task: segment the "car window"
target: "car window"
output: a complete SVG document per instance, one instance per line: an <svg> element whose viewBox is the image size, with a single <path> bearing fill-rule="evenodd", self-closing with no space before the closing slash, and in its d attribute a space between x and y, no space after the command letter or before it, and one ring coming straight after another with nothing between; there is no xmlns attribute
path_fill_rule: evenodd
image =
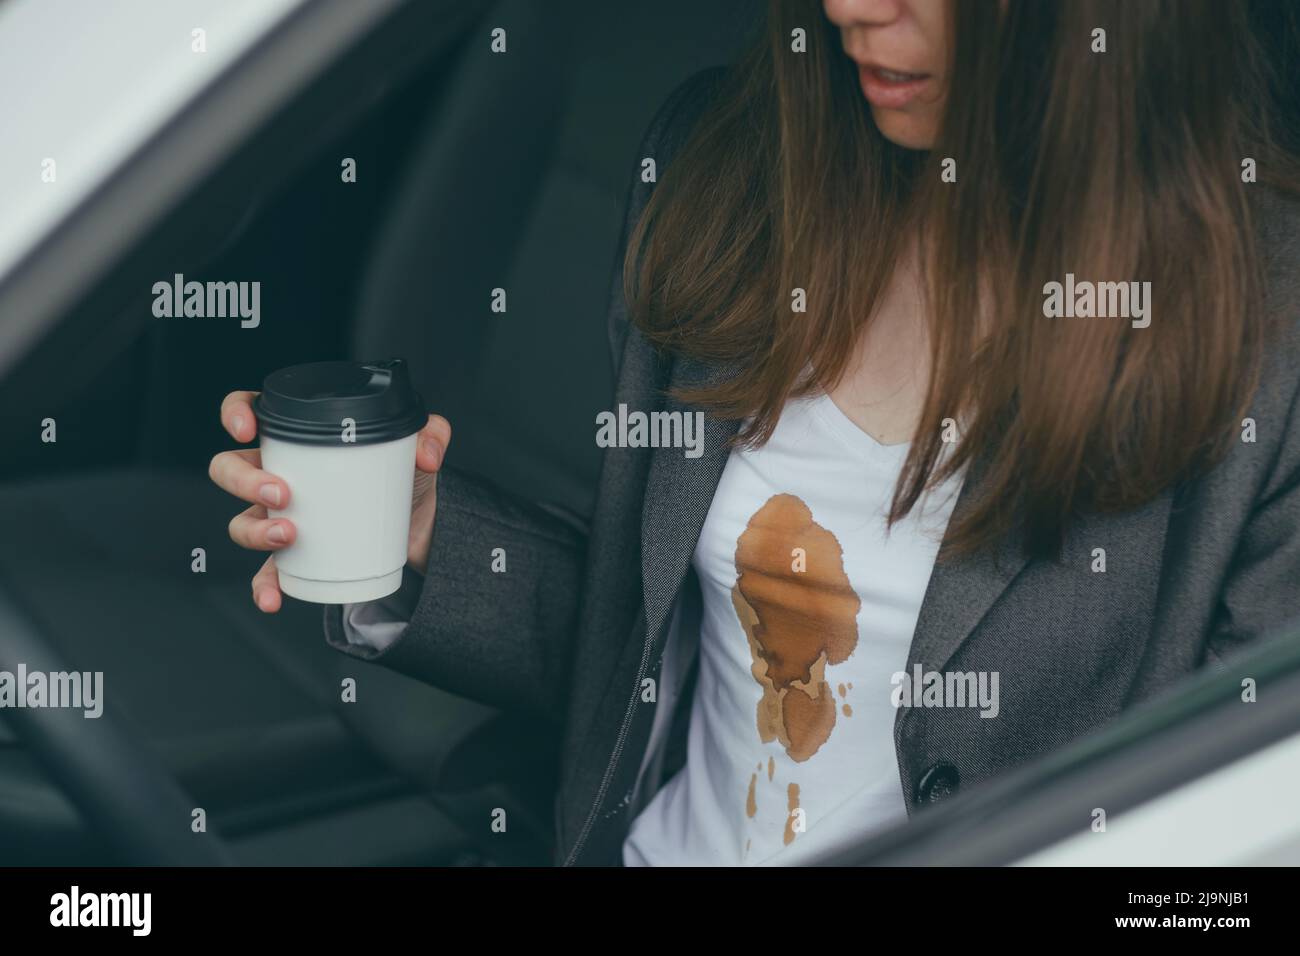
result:
<svg viewBox="0 0 1300 956"><path fill-rule="evenodd" d="M17 261L155 131L283 17L310 0L100 0L10 0L0 6L0 88L7 92L0 100L0 210L0 281Z"/></svg>

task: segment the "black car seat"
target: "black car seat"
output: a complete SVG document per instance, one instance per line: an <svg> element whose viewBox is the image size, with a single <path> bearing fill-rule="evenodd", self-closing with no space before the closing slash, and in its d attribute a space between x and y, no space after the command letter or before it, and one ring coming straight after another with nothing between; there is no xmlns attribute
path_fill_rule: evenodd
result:
<svg viewBox="0 0 1300 956"><path fill-rule="evenodd" d="M613 395L605 331L607 286L629 181L639 172L636 148L653 113L674 87L696 70L733 60L747 32L763 15L754 0L665 0L650 5L574 0L547 8L567 11L551 65L566 57L565 69L537 75L524 65L502 67L484 45L467 50L451 96L415 153L368 270L353 341L355 355L406 355L426 402L453 424L451 462L520 494L588 515L599 465L594 418ZM537 97L534 87L566 79L565 95ZM505 289L507 312L490 311L491 291ZM520 149L520 139L547 140L545 149ZM520 46L537 41L525 35L516 39Z"/></svg>

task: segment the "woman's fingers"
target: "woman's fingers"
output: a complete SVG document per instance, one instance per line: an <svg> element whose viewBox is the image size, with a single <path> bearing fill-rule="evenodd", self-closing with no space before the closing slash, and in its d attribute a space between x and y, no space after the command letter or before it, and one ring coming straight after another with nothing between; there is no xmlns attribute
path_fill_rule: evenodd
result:
<svg viewBox="0 0 1300 956"><path fill-rule="evenodd" d="M274 561L274 556L270 556L252 580L253 601L261 611L268 613L276 613L281 607L281 594L278 581L278 574Z"/></svg>
<svg viewBox="0 0 1300 956"><path fill-rule="evenodd" d="M284 508L289 500L289 489L284 481L260 468L261 460L259 449L241 449L218 453L210 462L209 477L220 487L245 501L278 509Z"/></svg>
<svg viewBox="0 0 1300 956"><path fill-rule="evenodd" d="M417 446L416 465L421 472L433 473L440 469L451 438L451 426L447 419L437 415L430 414L426 423L420 432Z"/></svg>
<svg viewBox="0 0 1300 956"><path fill-rule="evenodd" d="M228 531L231 539L240 546L253 550L272 551L281 549L294 541L296 534L296 527L285 518L269 519L266 508L261 505L253 505L233 518L229 524Z"/></svg>
<svg viewBox="0 0 1300 956"><path fill-rule="evenodd" d="M251 503L251 507L232 518L228 528L230 539L243 547L255 550L277 550L293 542L297 532L292 522L282 518L270 519L266 508L283 509L289 501L289 489L285 482L262 469L260 449L242 449L217 453L210 462L209 475L215 484L233 495ZM224 397L219 416L224 429L239 443L251 442L257 435L256 419L251 402L257 395L257 391L234 391ZM278 612L282 602L274 556L270 556L252 579L253 601L265 613Z"/></svg>
<svg viewBox="0 0 1300 956"><path fill-rule="evenodd" d="M257 436L256 421L251 402L259 393L255 391L234 391L224 397L221 407L221 422L226 431L237 441L245 444Z"/></svg>

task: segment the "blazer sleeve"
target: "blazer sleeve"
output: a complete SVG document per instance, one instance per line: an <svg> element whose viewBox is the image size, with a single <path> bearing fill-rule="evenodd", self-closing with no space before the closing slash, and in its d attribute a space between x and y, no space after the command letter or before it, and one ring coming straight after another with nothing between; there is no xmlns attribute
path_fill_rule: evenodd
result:
<svg viewBox="0 0 1300 956"><path fill-rule="evenodd" d="M1284 443L1269 485L1257 502L1239 538L1228 576L1220 595L1218 620L1207 642L1207 658L1218 662L1253 644L1255 639L1300 634L1300 424L1294 404L1285 423L1290 438Z"/></svg>
<svg viewBox="0 0 1300 956"><path fill-rule="evenodd" d="M340 606L327 606L323 618L327 644L343 653L384 666L440 688L509 711L524 712L562 727L585 572L586 535L582 520L509 493L482 479L445 466L438 475L436 511L427 564L412 615L398 635L379 648L348 639ZM627 311L622 292L622 260L628 237L648 200L652 184L640 182L639 157L654 156L660 173L685 133L680 118L692 121L722 69L713 68L694 74L675 89L659 109L641 140L636 174L625 196L623 222L614 260L608 318L616 375L627 329Z"/></svg>
<svg viewBox="0 0 1300 956"><path fill-rule="evenodd" d="M1218 663L1261 638L1300 634L1300 373L1300 228L1300 200L1269 196L1261 199L1262 208L1267 210L1263 247L1267 250L1270 310L1280 313L1284 338L1273 344L1268 355L1271 372L1265 374L1255 415L1260 429L1276 429L1281 438L1240 535L1220 597L1217 619L1207 642L1207 659Z"/></svg>
<svg viewBox="0 0 1300 956"><path fill-rule="evenodd" d="M526 713L561 725L570 649L576 624L585 554L585 535L573 524L541 506L449 466L438 473L436 512L427 562L411 619L394 639L379 649L347 640L341 606L327 606L324 625L327 644L343 653L384 666L442 689L509 711Z"/></svg>

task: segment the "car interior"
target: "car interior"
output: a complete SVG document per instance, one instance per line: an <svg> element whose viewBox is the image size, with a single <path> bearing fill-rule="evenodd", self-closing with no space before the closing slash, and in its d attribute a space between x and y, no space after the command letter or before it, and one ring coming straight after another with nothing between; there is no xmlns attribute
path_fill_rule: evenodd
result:
<svg viewBox="0 0 1300 956"><path fill-rule="evenodd" d="M127 776L175 779L185 838L192 808L201 806L237 864L549 864L551 747L515 717L343 655L324 644L320 606L290 600L272 617L254 608L248 582L264 557L233 546L225 527L242 505L210 484L206 471L212 455L233 445L217 420L220 398L282 366L331 358L404 356L425 402L455 425L449 464L581 516L589 511L599 460L589 427L612 385L604 329L609 277L638 142L656 108L675 86L697 70L729 61L741 47L753 8L741 0L639 5L502 0L454 5L458 13L362 42L353 56L366 83L325 76L240 146L79 301L0 384L5 459L0 468L0 584L11 654L20 631L74 670L102 670L113 694L96 730L35 726L51 712L0 719L0 846L8 863L154 863L167 851L137 837L106 845L96 816L111 812L112 775L124 788L120 801L161 800L129 791ZM262 281L261 325L243 330L236 319L153 319L151 285L177 273L201 279ZM489 841L483 821L495 806L508 809L511 839ZM110 723L135 760L98 762ZM32 442L34 408L57 422L57 444ZM37 756L29 744L39 733L63 741L63 760ZM506 25L511 56L492 56L487 33ZM510 289L507 314L488 309L494 287ZM184 839L174 861L212 862ZM340 680L357 678L357 702L340 703ZM341 184L342 159L356 159L356 183ZM206 572L191 571L195 547L206 550ZM555 389L552 368L580 370Z"/></svg>
<svg viewBox="0 0 1300 956"><path fill-rule="evenodd" d="M243 139L67 305L23 358L0 378L0 661L46 662L49 670L102 671L112 692L102 720L46 710L0 715L0 862L10 864L549 865L555 742L521 718L342 655L324 643L320 606L289 600L272 616L253 606L249 581L265 557L231 544L226 526L243 505L216 488L206 474L211 456L234 445L217 420L221 397L287 365L337 358L405 357L424 401L454 426L448 464L577 516L589 515L600 461L591 430L612 389L604 315L619 228L643 130L668 93L695 71L734 60L762 16L748 0L661 0L653 4L519 0L422 4L409 1ZM236 319L154 318L151 287L180 273L187 278L262 282L260 327L245 330ZM508 810L511 837L498 840L483 824L495 807ZM950 829L914 846L929 859L954 838ZM508 27L510 56L490 52L489 30ZM193 840L192 809L201 807L214 841ZM870 851L906 863L918 858L889 841ZM491 311L491 291L509 289L508 312ZM57 443L38 440L44 418L57 421ZM341 681L357 680L356 703L340 701ZM356 159L356 183L341 182L341 162ZM192 570L199 547L207 569Z"/></svg>

